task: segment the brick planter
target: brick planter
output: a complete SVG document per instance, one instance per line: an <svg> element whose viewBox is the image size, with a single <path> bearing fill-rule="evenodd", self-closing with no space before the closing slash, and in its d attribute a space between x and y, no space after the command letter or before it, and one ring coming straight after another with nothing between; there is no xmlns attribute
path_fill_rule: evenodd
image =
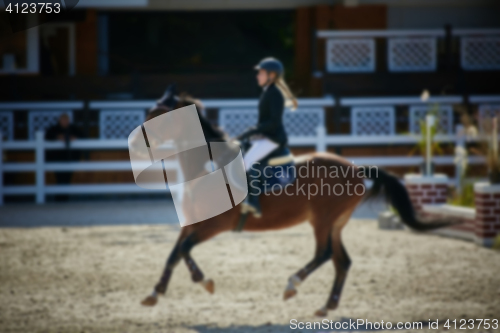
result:
<svg viewBox="0 0 500 333"><path fill-rule="evenodd" d="M417 213L422 214L424 205L433 205L446 203L447 199L448 183L448 176L441 174L437 174L433 176L423 176L419 174L409 174L404 176L405 185L409 193L410 198Z"/></svg>
<svg viewBox="0 0 500 333"><path fill-rule="evenodd" d="M420 175L405 175L405 184L408 190L412 202L417 213L436 220L451 221L462 222L449 228L443 228L432 232L440 235L464 239L476 242L477 244L488 247L492 246L495 240L500 234L500 185L492 185L488 183L476 183L474 187L475 197L475 208L470 208L448 205L446 204L447 196L448 178L444 175L436 175L433 177L424 177Z"/></svg>
<svg viewBox="0 0 500 333"><path fill-rule="evenodd" d="M437 174L431 177L428 177L416 174L410 174L405 176L405 184L416 213L427 218L438 220L461 222L453 227L439 229L432 232L442 236L457 238L475 241L475 209L446 205L449 179L446 175L441 174Z"/></svg>
<svg viewBox="0 0 500 333"><path fill-rule="evenodd" d="M474 186L476 211L475 228L475 234L478 240L485 246L493 246L494 238L500 234L500 184L492 185L489 183L476 183Z"/></svg>

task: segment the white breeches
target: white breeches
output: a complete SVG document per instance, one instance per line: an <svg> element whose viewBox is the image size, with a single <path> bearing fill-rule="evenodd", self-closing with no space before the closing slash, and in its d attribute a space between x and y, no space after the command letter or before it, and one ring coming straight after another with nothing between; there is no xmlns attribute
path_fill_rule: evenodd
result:
<svg viewBox="0 0 500 333"><path fill-rule="evenodd" d="M252 141L252 145L244 157L244 160L246 171L249 171L252 165L256 162L262 159L268 155L277 148L280 146L278 144L266 138L262 138L254 141Z"/></svg>

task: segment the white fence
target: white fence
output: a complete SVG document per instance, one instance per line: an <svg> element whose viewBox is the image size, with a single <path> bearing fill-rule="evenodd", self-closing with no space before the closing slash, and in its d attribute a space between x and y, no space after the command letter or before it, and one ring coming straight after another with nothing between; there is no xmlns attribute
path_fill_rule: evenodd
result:
<svg viewBox="0 0 500 333"><path fill-rule="evenodd" d="M500 95L475 95L469 97L469 102L478 105L479 119L482 120L486 118L499 117L500 119ZM483 125L481 122L479 125L479 130L483 132Z"/></svg>
<svg viewBox="0 0 500 333"><path fill-rule="evenodd" d="M461 65L464 70L500 70L500 29L457 29L452 33L460 38L460 55Z"/></svg>
<svg viewBox="0 0 500 333"><path fill-rule="evenodd" d="M383 38L387 40L387 68L392 72L431 72L437 70L438 39L446 37L445 29L430 29L428 30L376 30L356 31L323 30L317 31L317 38L326 39L326 70L331 73L362 72L376 72L376 38ZM500 70L500 29L454 29L450 37L460 39L460 51L461 67L465 70Z"/></svg>
<svg viewBox="0 0 500 333"><path fill-rule="evenodd" d="M130 161L60 162L45 162L45 150L64 149L64 142L48 142L44 140L43 132L38 132L35 141L24 141L0 142L0 156L3 156L3 150L28 150L35 151L35 162L31 163L10 162L4 163L0 159L0 204L2 204L4 195L18 195L35 194L37 203L44 203L46 194L93 194L116 193L146 193L153 190L146 190L139 187L135 184L105 184L65 185L47 185L45 181L45 171L132 171ZM324 127L318 127L316 136L304 137L289 137L290 145L294 147L307 146L315 147L316 151L326 151L327 146L343 146L409 145L418 143L419 137L406 135L372 136L327 135ZM365 157L346 157L356 165L399 166L420 166L423 162L423 156L367 156ZM71 149L110 149L114 150L127 149L127 140L76 140L71 143ZM36 181L35 185L2 186L4 173L29 172L36 172ZM435 156L433 160L436 165L453 165L454 156ZM459 143L460 139L456 135L436 136L437 142L454 142ZM180 168L176 162L165 161L165 168L170 168L180 172ZM479 157L471 157L469 163L474 164L484 163L484 159ZM180 193L171 193L176 196Z"/></svg>
<svg viewBox="0 0 500 333"><path fill-rule="evenodd" d="M0 158L0 206L5 195L36 195L36 203L44 203L46 194L97 194L120 193L145 193L156 190L142 189L134 183L128 184L113 184L47 185L45 179L45 172L50 171L132 171L130 161L99 161L45 162L45 151L50 150L66 149L64 142L44 141L44 131L38 131L34 141L22 141L0 142L0 157L6 150L25 151L35 151L35 162L10 162L4 163ZM119 150L128 150L128 140L75 140L70 143L72 149ZM3 177L6 172L14 173L23 172L35 172L36 181L34 185L3 186ZM163 162L166 169L175 169L179 174L181 170L177 162L168 160ZM181 195L176 192L171 195Z"/></svg>
<svg viewBox="0 0 500 333"><path fill-rule="evenodd" d="M376 68L376 47L375 38L387 38L387 61L389 70L393 72L434 71L437 66L437 38L445 36L445 30L380 30L358 31L329 31L323 30L317 32L317 38L327 38L326 57L326 65L327 71L332 73L341 72L374 72Z"/></svg>
<svg viewBox="0 0 500 333"><path fill-rule="evenodd" d="M8 102L0 103L0 130L4 133L2 137L12 140L15 129L14 126L14 113L20 110L28 110L28 121L26 125L28 130L28 138L33 140L35 136L35 132L45 128L56 123L58 118L62 113L67 113L71 120L73 116L73 111L83 109L84 103L81 101L69 101L65 102L57 101L52 102Z"/></svg>
<svg viewBox="0 0 500 333"><path fill-rule="evenodd" d="M5 195L36 195L36 203L44 203L47 194L91 194L114 193L147 193L151 190L142 189L135 184L115 184L47 185L45 181L45 172L53 171L132 171L130 161L107 161L45 162L45 150L65 149L63 142L45 141L43 132L36 131L57 122L57 117L63 112L72 115L72 110L83 110L84 102L9 102L0 104L0 139L2 135L2 131L6 131L5 141L0 140L0 206ZM100 112L100 139L76 140L70 143L72 149L101 150L128 150L128 144L126 139L111 139L117 137L127 137L131 130L141 123L144 118L145 110L155 105L155 101L151 100L141 101L93 101L89 102L89 108ZM237 99L233 100L203 100L204 108L256 108L258 104L258 99ZM17 110L28 110L28 136L30 140L13 140L14 124L13 113ZM9 173L26 172L35 172L36 180L34 185L3 186L3 177L5 172ZM24 150L35 152L35 162L29 163L11 162L3 163L4 150ZM335 105L332 97L298 99L301 107L319 108L323 111L322 107ZM180 173L180 169L176 162L170 161L165 161L165 168L171 168ZM320 117L320 124L324 123L323 117ZM176 196L181 193L171 193Z"/></svg>
<svg viewBox="0 0 500 333"><path fill-rule="evenodd" d="M0 141L0 205L5 195L36 195L36 203L44 203L46 194L88 194L111 193L146 193L150 191L138 187L135 183L121 184L47 185L45 181L45 172L53 171L131 171L130 161L104 161L48 162L44 159L46 150L64 149L64 143L44 141L42 132L38 132L34 141L24 140ZM300 131L289 134L289 144L293 147L314 147L316 151L326 151L328 147L360 147L396 145L415 145L420 138L418 134L410 135L387 135L382 132L377 135L366 135L362 133L347 135L327 135L323 116L314 133L300 136ZM417 97L340 98L340 106L355 108L366 108L393 107L398 105L423 106L434 103L449 104L462 103L462 96L446 96L444 97L432 97L424 103ZM364 157L346 157L357 165L398 166L420 166L423 162L422 156L362 156ZM101 150L128 150L127 139L88 139L71 141L72 149ZM144 110L152 105L154 101L134 101L112 102L90 102L92 109L106 110L137 109ZM236 110L256 108L258 100L207 100L203 102L206 108L231 109ZM4 173L16 173L18 172L35 172L36 180L34 185L21 185L3 186ZM24 151L35 151L35 161L26 163L16 162L3 162L4 151ZM316 99L302 99L298 101L301 107L314 109L333 106L335 101L330 97ZM474 104L494 106L500 104L500 96L470 96L469 101ZM452 132L435 137L438 142L447 143L462 144L464 139ZM453 165L454 156L435 156L433 160L436 165ZM484 158L471 156L469 160L470 164L483 164ZM174 161L166 163L165 167L180 170ZM14 109L23 103L13 103L10 107ZM34 105L21 105L25 109ZM0 103L0 107L8 103Z"/></svg>
<svg viewBox="0 0 500 333"><path fill-rule="evenodd" d="M405 106L409 108L409 126L408 131L412 134L420 134L419 128L420 122L424 120L425 116L434 105L438 108L439 120L438 129L440 134L453 134L453 119L452 105L462 103L464 99L460 96L440 96L432 97L423 102L420 97L407 96L405 97L372 97L340 98L340 105L346 107L351 107L351 135L393 135L395 132L395 120L396 116L395 109L396 106Z"/></svg>

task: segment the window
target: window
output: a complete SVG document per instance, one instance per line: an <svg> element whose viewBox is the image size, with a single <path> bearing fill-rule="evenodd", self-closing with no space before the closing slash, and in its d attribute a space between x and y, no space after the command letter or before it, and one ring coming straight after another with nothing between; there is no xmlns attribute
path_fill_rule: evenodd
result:
<svg viewBox="0 0 500 333"><path fill-rule="evenodd" d="M13 33L9 25L9 21L5 12L0 12L0 74L25 73L38 73L39 69L39 53L38 26L29 29L24 31ZM29 15L26 19L29 20L36 20L36 16Z"/></svg>

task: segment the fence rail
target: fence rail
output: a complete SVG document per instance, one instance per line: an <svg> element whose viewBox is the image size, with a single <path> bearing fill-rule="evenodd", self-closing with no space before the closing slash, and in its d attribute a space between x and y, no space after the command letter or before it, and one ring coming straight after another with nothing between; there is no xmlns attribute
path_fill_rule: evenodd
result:
<svg viewBox="0 0 500 333"><path fill-rule="evenodd" d="M137 108L146 109L151 107L157 102L154 100L137 100L133 101L89 101L89 109L110 109L121 108L132 109ZM259 102L258 99L203 99L201 101L205 108L234 108L257 107ZM316 107L335 106L335 100L330 96L326 96L321 98L299 98L298 102L300 106L309 107Z"/></svg>
<svg viewBox="0 0 500 333"><path fill-rule="evenodd" d="M45 172L64 171L131 171L130 161L108 161L50 162L45 161L45 151L63 149L64 143L44 140L43 132L37 132L34 140L0 140L0 156L6 151L35 151L35 162L5 162L0 158L0 205L5 195L35 194L37 203L43 203L47 194L138 193L148 193L149 190L143 189L134 184L93 184L71 185L47 185L45 181ZM293 147L312 147L317 151L325 151L330 147L363 147L397 145L415 145L420 139L419 134L409 135L331 135L326 133L324 116L320 119L311 132L306 135L299 131L289 133L289 144ZM0 103L0 110L46 110L50 112L54 110L82 108L86 105L92 109L101 111L109 109L114 110L139 108L144 110L153 105L154 101L93 101L86 103L82 101L68 102L12 102ZM436 103L444 105L463 103L464 96L434 96L425 101L416 96L401 97L372 97L338 98L339 106L349 108L377 108L391 106L424 106ZM420 156L359 156L361 157L345 157L358 165L399 166L420 166L424 159ZM72 141L70 146L74 149L97 150L128 150L127 139L86 139ZM247 109L257 110L258 101L254 99L237 99L233 100L203 100L204 107L238 112ZM35 172L35 185L15 185L3 186L4 173L17 173L20 172ZM330 95L322 98L299 99L300 107L304 110L320 108L322 112L328 112L323 108L335 106L335 100ZM500 95L473 95L468 97L468 101L479 106L493 110L500 106ZM435 140L442 143L463 144L463 139L456 133L450 132L436 136ZM453 165L454 156L436 156L433 160L436 165ZM484 164L484 159L480 157L469 157L469 164ZM180 169L174 162L166 161L166 167ZM0 125L0 138L3 129ZM299 111L291 114L300 115Z"/></svg>
<svg viewBox="0 0 500 333"><path fill-rule="evenodd" d="M65 185L47 185L45 181L45 172L64 171L127 171L132 169L129 161L88 161L64 163L60 162L45 162L45 150L64 149L63 142L49 142L43 140L43 133L38 132L34 140L14 140L0 141L0 156L3 156L3 151L35 151L35 162L22 163L4 162L0 158L0 205L5 195L16 195L35 194L37 203L43 203L47 194L137 193L148 193L149 190L142 189L135 184L99 184ZM343 147L395 145L415 145L421 138L417 135L327 135L323 116L316 131L305 136L299 131L290 134L289 141L291 147L314 147L316 151L326 151L328 147ZM153 105L155 101L92 101L86 104L82 101L68 102L12 102L0 103L0 110L46 110L79 109L86 105L93 110L115 110L137 108L144 110ZM416 105L424 106L436 103L449 105L464 102L463 96L434 96L425 101L416 96L404 97L375 97L339 98L339 106L348 108L394 106L403 105L407 106ZM421 156L364 156L347 158L357 165L399 166L419 166L424 162ZM127 150L128 146L126 139L86 139L71 142L71 147L75 149L98 150ZM258 101L254 99L237 99L233 100L202 100L206 108L230 109L234 111L257 108ZM3 186L4 173L16 173L19 172L35 172L35 185ZM307 109L320 108L331 107L336 104L332 96L328 96L321 98L299 99L300 106ZM498 106L500 101L500 95L473 95L468 98L469 102L490 108ZM436 135L435 140L442 143L460 144L460 138L455 134L450 132L445 135ZM454 156L436 156L433 160L438 165L453 165ZM484 164L484 159L472 156L469 160L471 164ZM165 167L178 168L175 164L167 162ZM12 117L6 119L13 121ZM0 126L0 138L2 129Z"/></svg>
<svg viewBox="0 0 500 333"><path fill-rule="evenodd" d="M50 171L132 171L130 161L60 162L45 162L45 154L46 150L57 150L65 148L65 144L61 142L44 141L44 131L37 131L35 141L12 141L0 142L0 205L3 204L4 195L18 195L35 194L37 203L44 203L46 194L89 194L112 193L146 193L151 190L141 188L135 184L113 184L47 185L45 181L45 172ZM70 143L72 149L93 149L97 150L110 149L128 149L128 140L75 140ZM36 172L35 185L18 185L4 186L3 178L5 172L15 173L20 172ZM3 154L4 150L30 150L35 152L35 162L3 162ZM181 169L177 162L166 160L164 164L165 168L175 170L180 173ZM175 192L171 195L182 195Z"/></svg>
<svg viewBox="0 0 500 333"><path fill-rule="evenodd" d="M60 162L45 162L45 150L64 149L64 142L48 142L44 140L44 133L40 130L36 135L36 141L22 141L0 142L0 156L7 150L30 150L35 151L35 162L19 163L10 162L4 163L0 158L0 205L3 204L4 195L18 195L35 194L37 203L44 203L46 194L87 194L110 193L147 193L151 190L142 189L135 184L96 184L74 185L47 185L45 181L45 171L132 171L130 161ZM416 144L421 137L405 135L372 136L327 135L324 127L319 126L315 137L290 137L290 146L295 147L305 146L314 147L316 151L326 151L328 146L406 145ZM398 166L420 166L423 162L423 156L367 156L365 157L345 157L357 165ZM76 140L70 143L73 149L128 149L127 140ZM3 186L4 172L14 173L21 172L35 172L36 180L34 185ZM437 135L435 141L460 144L461 140L458 135ZM436 165L454 165L454 156L436 156L433 160ZM181 172L179 165L174 161L165 161L165 167ZM469 159L470 164L484 164L484 159L480 157L473 157ZM172 195L182 195L179 193L172 193Z"/></svg>
<svg viewBox="0 0 500 333"><path fill-rule="evenodd" d="M28 138L34 138L36 130L46 128L57 121L58 115L62 112L72 113L76 119L76 123L88 130L90 126L98 129L98 137L107 140L106 145L113 145L113 140L126 138L132 129L141 124L145 117L147 109L155 104L153 100L145 100L143 101L105 101L45 102L8 102L0 103L0 130L3 134L5 140L10 141L18 139L19 134L28 129ZM424 101L418 96L378 97L348 97L335 99L329 95L322 98L309 98L299 99L299 111L306 111L314 109L322 110L325 115L323 123L334 105L350 109L351 115L357 107L363 107L363 113L373 117L380 107L395 107L404 106L410 108L421 106L439 104L441 108L451 108L453 104L462 104L468 96L452 95L450 96L432 96ZM202 101L207 109L217 109L219 114L228 110L237 111L247 109L257 110L258 99L235 99L223 100L207 99ZM500 95L473 95L468 97L469 102L477 105L479 109L498 110L500 106ZM383 130L369 126L359 133L352 132L351 134L389 134L395 131L391 125L396 115L393 111L394 115L388 115L391 119ZM15 111L28 111L28 115L20 117L14 115ZM451 124L456 120L452 113L448 120ZM92 125L89 119L88 111L92 111ZM14 125L14 119L18 119L22 122L17 121ZM358 127L364 125L362 120ZM219 121L219 125L228 125L227 123L223 124ZM22 149L22 142L18 149ZM34 117L29 117L32 112ZM411 131L410 126L407 131ZM332 111L338 112L338 109Z"/></svg>
<svg viewBox="0 0 500 333"><path fill-rule="evenodd" d="M316 34L317 38L335 38L358 37L393 37L410 36L414 37L427 36L444 37L446 32L442 29L433 29L411 30L406 30L402 29L400 30L335 30L318 30Z"/></svg>
<svg viewBox="0 0 500 333"><path fill-rule="evenodd" d="M453 104L463 103L463 97L456 95L451 95L449 96L432 96L424 101L420 97L416 96L385 97L364 97L340 98L340 106L365 106L388 105L413 105L432 104L436 103Z"/></svg>

